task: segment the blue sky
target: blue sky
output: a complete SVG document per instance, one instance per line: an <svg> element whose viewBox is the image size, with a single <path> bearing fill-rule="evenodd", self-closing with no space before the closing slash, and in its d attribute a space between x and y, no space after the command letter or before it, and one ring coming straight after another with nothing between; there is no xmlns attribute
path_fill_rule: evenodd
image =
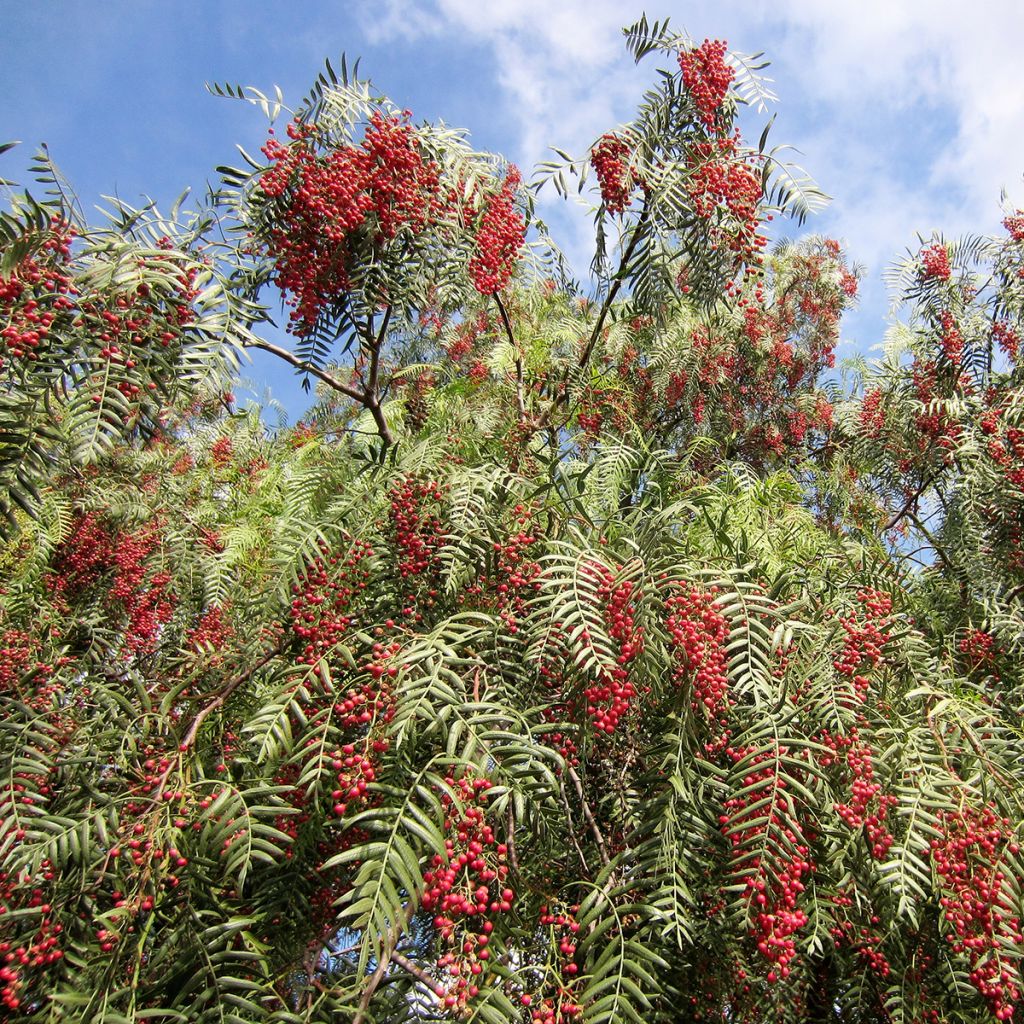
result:
<svg viewBox="0 0 1024 1024"><path fill-rule="evenodd" d="M24 145L0 158L0 176L21 180L33 147L44 141L88 208L113 191L131 203L146 193L167 206L186 186L201 193L217 164L235 162L235 143L255 152L265 137L265 120L255 107L209 96L205 81L283 88L286 100L299 101L327 58L358 57L376 85L420 119L437 119L470 129L476 147L501 152L527 170L553 145L579 153L599 134L628 118L655 65L631 66L618 31L645 10L651 19L667 17L695 38L726 38L734 51L766 51L779 100L773 138L799 147L799 159L835 201L803 229L839 236L868 271L860 311L846 324L848 350L866 350L883 339L888 301L880 276L887 263L932 230L996 232L1001 188L1015 206L1024 205L1024 92L1018 70L1024 6L1012 0L901 0L862 0L854 5L805 0L633 3L616 0L321 0L317 3L167 0L38 0L28 4L7 0L0 43L0 79L6 100L0 122L0 141L20 139ZM541 208L582 273L587 259L589 223L583 211L557 206L553 198ZM289 369L261 362L249 374L295 411L299 401Z"/></svg>

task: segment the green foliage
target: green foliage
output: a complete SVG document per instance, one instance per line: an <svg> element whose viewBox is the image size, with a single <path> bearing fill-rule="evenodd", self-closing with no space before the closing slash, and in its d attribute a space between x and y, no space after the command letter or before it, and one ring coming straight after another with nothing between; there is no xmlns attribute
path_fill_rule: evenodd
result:
<svg viewBox="0 0 1024 1024"><path fill-rule="evenodd" d="M725 54L644 18L626 32L631 54L672 58L630 123L541 171L565 195L571 176L593 201L599 256L591 295L566 284L516 173L444 125L415 125L346 65L328 66L280 139L234 170L198 214L113 205L105 226L87 227L45 153L37 169L46 201L20 194L0 222L0 485L10 528L0 549L0 994L8 1017L28 1021L519 1021L523 1024L722 1021L978 1021L1008 1019L1020 997L1022 889L1022 414L1019 344L1024 219L1007 216L1008 240L930 241L895 273L908 313L880 363L852 363L846 391L831 374L840 321L858 283L837 242L814 237L765 250L758 231L770 210L807 214L820 196L799 171L733 138L737 106L768 103L760 57ZM241 349L275 353L319 389L306 421L273 431L229 392ZM290 346L272 339L267 301L274 287L293 311ZM282 95L215 85L277 119Z"/></svg>

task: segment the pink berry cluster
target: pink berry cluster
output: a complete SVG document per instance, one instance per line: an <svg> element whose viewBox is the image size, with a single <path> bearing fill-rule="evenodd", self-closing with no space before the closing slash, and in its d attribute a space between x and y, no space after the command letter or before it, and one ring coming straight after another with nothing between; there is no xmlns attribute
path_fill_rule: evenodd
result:
<svg viewBox="0 0 1024 1024"><path fill-rule="evenodd" d="M440 569L440 551L446 540L436 508L446 497L440 483L431 480L422 481L412 477L406 477L396 482L389 492L389 523L398 557L397 567L400 578L410 584L421 578L430 584ZM410 594L406 614L413 614L414 595Z"/></svg>
<svg viewBox="0 0 1024 1024"><path fill-rule="evenodd" d="M1017 209L1014 213L1007 216L1002 222L1004 227L1014 242L1024 242L1024 210Z"/></svg>
<svg viewBox="0 0 1024 1024"><path fill-rule="evenodd" d="M33 987L47 969L63 960L64 952L60 946L63 927L57 918L55 909L47 900L44 888L38 885L25 890L26 878L0 872L0 922L10 914L13 921L27 913L37 922L30 937L21 932L17 938L0 938L0 1005L11 1014L10 1020L18 1019L20 1010L25 1009L32 1013L35 993ZM44 859L40 866L40 882L53 882L55 875L49 861Z"/></svg>
<svg viewBox="0 0 1024 1024"><path fill-rule="evenodd" d="M322 312L351 288L350 270L355 248L364 242L377 247L407 230L415 235L440 216L444 208L436 163L426 158L407 116L385 115L378 111L371 116L361 144L337 147L324 156L317 155L318 128L295 121L287 127L290 143L284 144L271 137L261 150L270 162L259 178L259 188L264 198L275 206L277 225L268 233L267 250L275 262L277 285L291 296L290 331L299 336L311 335Z"/></svg>
<svg viewBox="0 0 1024 1024"><path fill-rule="evenodd" d="M517 193L521 183L520 171L512 164L500 189L486 197L475 236L475 251L469 262L468 269L471 280L476 290L483 295L492 295L502 290L510 282L526 232L525 221L516 206Z"/></svg>
<svg viewBox="0 0 1024 1024"><path fill-rule="evenodd" d="M885 414L883 406L883 395L880 389L875 388L867 390L858 413L858 421L866 436L873 439L879 437L885 425Z"/></svg>
<svg viewBox="0 0 1024 1024"><path fill-rule="evenodd" d="M756 164L757 157L740 157L736 138L720 138L694 144L691 148L687 189L695 213L702 219L715 222L713 245L733 252L738 259L753 265L759 265L767 239L760 231L759 205L763 194L763 186ZM732 222L726 226L717 223L726 217Z"/></svg>
<svg viewBox="0 0 1024 1024"><path fill-rule="evenodd" d="M590 161L597 175L602 199L608 212L612 214L621 214L630 204L630 197L633 185L633 177L627 165L631 152L628 142L613 133L605 133L594 147L591 153Z"/></svg>
<svg viewBox="0 0 1024 1024"><path fill-rule="evenodd" d="M951 267L948 246L938 243L922 248L920 253L921 275L926 279L948 280L951 275Z"/></svg>
<svg viewBox="0 0 1024 1024"><path fill-rule="evenodd" d="M628 665L645 650L643 628L636 625L636 603L635 584L628 580L616 583L614 573L604 565L593 561L583 570L598 582L597 594L602 606L604 622L609 636L617 645L615 668L602 670L599 678L584 689L588 716L596 732L610 735L614 733L620 721L628 713L636 691L631 681ZM588 643L591 639L589 631L584 631L580 639Z"/></svg>
<svg viewBox="0 0 1024 1024"><path fill-rule="evenodd" d="M486 817L488 793L492 786L489 779L467 772L459 777L447 776L444 781L451 791L444 794L442 802L445 807L445 855L433 855L430 870L424 872L425 890L421 899L421 907L436 914L433 923L439 939L447 949L438 959L438 965L448 976L446 984L439 984L435 990L445 1010L458 1013L478 994L481 977L488 971L491 955L490 944L496 918L511 911L515 895L506 882L509 871L507 845L499 842Z"/></svg>
<svg viewBox="0 0 1024 1024"><path fill-rule="evenodd" d="M945 358L955 367L959 367L962 361L964 350L964 338L957 325L954 315L945 309L940 315L940 345Z"/></svg>
<svg viewBox="0 0 1024 1024"><path fill-rule="evenodd" d="M958 811L944 811L940 817L941 838L931 840L929 853L933 867L942 881L943 895L940 901L947 926L946 939L954 951L964 955L971 966L970 979L987 1003L997 1020L1006 1021L1013 1019L1015 1003L1020 999L1020 975L1014 958L1002 955L1006 949L1020 949L1024 941L1021 918L1006 873L1000 865L1006 852L1016 855L1020 848L1010 832L1008 819L999 817L991 806L976 808L966 806Z"/></svg>
<svg viewBox="0 0 1024 1024"><path fill-rule="evenodd" d="M691 709L711 721L723 724L730 704L726 646L729 634L728 623L716 606L718 587L704 589L698 586L689 586L665 600L666 626L673 655L672 680L677 687L688 687Z"/></svg>
<svg viewBox="0 0 1024 1024"><path fill-rule="evenodd" d="M681 52L678 57L684 85L690 94L706 127L714 130L720 109L736 72L724 59L727 52L726 41L706 39L700 46Z"/></svg>
<svg viewBox="0 0 1024 1024"><path fill-rule="evenodd" d="M754 754L740 784L747 795L728 798L719 822L732 848L747 850L761 842L766 830L780 832L785 844L776 842L776 864L771 868L758 857L742 860L741 879L751 915L750 933L758 951L773 965L765 976L769 984L788 978L796 955L795 936L809 919L798 903L806 887L802 879L813 870L809 848L803 838L782 822L789 817L785 781L778 779L779 758L788 755L788 749L781 745L776 752L754 753L753 749L727 747L726 754L736 765ZM761 796L766 791L770 794L766 806Z"/></svg>
<svg viewBox="0 0 1024 1024"><path fill-rule="evenodd" d="M850 801L835 804L836 813L846 826L853 830L864 828L873 858L883 861L895 840L887 827L888 812L898 801L895 796L885 793L881 784L875 780L872 748L859 738L857 730L853 729L847 735L834 735L827 731L822 732L819 742L835 754L819 756L819 762L824 766L831 764L844 764L849 771Z"/></svg>
<svg viewBox="0 0 1024 1024"><path fill-rule="evenodd" d="M331 651L348 633L353 624L352 602L367 586L370 576L368 561L373 555L372 544L355 539L346 551L329 551L326 545L321 545L321 554L309 564L297 583L292 586L292 600L290 608L291 629L304 646L297 659L300 664L314 665Z"/></svg>
<svg viewBox="0 0 1024 1024"><path fill-rule="evenodd" d="M545 930L546 946L556 946L558 953L556 963L548 968L540 992L524 993L520 998L521 1005L528 1007L530 1024L577 1024L583 1013L576 990L578 986L579 963L575 960L577 949L577 937L580 927L576 917L579 908L575 905L563 908L545 904L539 908L538 927Z"/></svg>
<svg viewBox="0 0 1024 1024"><path fill-rule="evenodd" d="M52 218L48 231L35 251L22 259L6 277L0 275L0 369L4 364L2 354L4 347L13 358L35 360L48 340L54 322L59 313L73 311L76 292L68 270L74 231L59 218Z"/></svg>
<svg viewBox="0 0 1024 1024"><path fill-rule="evenodd" d="M839 675L851 681L855 698L862 704L866 699L871 681L867 673L881 665L884 657L884 647L888 643L892 626L892 595L869 588L863 588L857 592L858 607L839 620L845 634L843 646L833 662L833 667Z"/></svg>

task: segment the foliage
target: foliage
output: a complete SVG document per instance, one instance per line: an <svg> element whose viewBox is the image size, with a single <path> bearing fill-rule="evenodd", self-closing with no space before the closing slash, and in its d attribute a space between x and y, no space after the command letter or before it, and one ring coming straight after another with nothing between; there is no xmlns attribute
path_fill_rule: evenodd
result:
<svg viewBox="0 0 1024 1024"><path fill-rule="evenodd" d="M0 225L1 479L9 521L1 598L0 993L8 1018L29 1021L512 1021L563 1024L633 1021L975 1021L1011 1019L1020 997L1022 886L1022 562L1021 214L1008 214L1006 239L930 240L895 272L907 312L880 364L853 363L847 391L832 372L841 316L857 294L857 275L836 241L813 237L767 249L763 226L776 213L803 218L822 198L803 173L739 136L737 112L771 99L751 59L642 21L626 32L632 55L670 57L632 122L605 133L581 160L562 153L533 184L444 125L416 125L346 66L326 69L312 93L246 168L222 168L223 184L197 215L115 207L105 227L87 226L47 162L45 200L18 195ZM319 388L307 420L274 432L229 393L240 350L270 350ZM596 219L594 288L581 293L533 215L534 194L547 182L566 195L573 178ZM290 344L275 342L266 298L277 289L289 309ZM277 118L284 98L220 85Z"/></svg>

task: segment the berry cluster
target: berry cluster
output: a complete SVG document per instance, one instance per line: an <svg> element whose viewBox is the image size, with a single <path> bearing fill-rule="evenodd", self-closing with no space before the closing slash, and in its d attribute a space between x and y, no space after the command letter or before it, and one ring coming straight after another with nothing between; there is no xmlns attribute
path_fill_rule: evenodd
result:
<svg viewBox="0 0 1024 1024"><path fill-rule="evenodd" d="M691 586L665 600L666 626L673 655L672 680L677 687L689 687L691 709L708 720L723 724L730 706L726 648L729 634L729 625L716 606L717 587L707 589Z"/></svg>
<svg viewBox="0 0 1024 1024"><path fill-rule="evenodd" d="M854 698L861 703L865 701L871 681L866 673L879 666L883 660L883 649L888 642L892 625L892 599L890 595L870 588L858 590L857 600L860 607L839 620L846 635L842 649L833 661L833 666L838 674L852 682Z"/></svg>
<svg viewBox="0 0 1024 1024"><path fill-rule="evenodd" d="M346 744L331 754L331 767L336 773L337 788L332 792L333 812L340 818L350 813L353 804L360 806L367 802L369 784L376 780L380 756L389 749L389 741L383 738L371 740L368 736L362 743L362 751L357 751L355 743Z"/></svg>
<svg viewBox="0 0 1024 1024"><path fill-rule="evenodd" d="M215 441L210 450L211 460L216 467L222 467L226 466L231 462L233 454L233 443L230 437L226 436L222 436Z"/></svg>
<svg viewBox="0 0 1024 1024"><path fill-rule="evenodd" d="M317 152L317 128L311 125L294 122L288 126L289 145L270 138L261 150L270 162L259 178L259 188L265 199L276 207L276 225L267 233L266 246L275 263L277 285L291 296L290 330L299 337L313 333L320 315L352 287L349 272L354 254L360 245L381 246L405 230L417 235L442 214L443 206L437 164L425 158L407 116L386 116L376 111L370 118L361 145L339 146L321 158Z"/></svg>
<svg viewBox="0 0 1024 1024"><path fill-rule="evenodd" d="M996 666L996 658L999 653L999 649L994 636L989 632L969 626L958 644L958 651L964 655L971 672L983 672L998 681L999 673Z"/></svg>
<svg viewBox="0 0 1024 1024"><path fill-rule="evenodd" d="M347 552L329 551L325 544L321 544L321 555L310 563L297 583L293 585L290 612L292 631L305 644L297 659L300 664L314 665L342 641L353 625L354 617L351 608L353 598L366 588L371 575L367 564L374 552L369 542L354 540Z"/></svg>
<svg viewBox="0 0 1024 1024"><path fill-rule="evenodd" d="M948 248L944 244L936 243L922 249L920 253L921 269L921 275L926 279L948 280L951 275L951 267Z"/></svg>
<svg viewBox="0 0 1024 1024"><path fill-rule="evenodd" d="M69 598L76 597L96 584L113 566L114 539L95 513L90 512L76 516L68 536L58 544L52 560L52 570L47 579L47 588L57 596Z"/></svg>
<svg viewBox="0 0 1024 1024"><path fill-rule="evenodd" d="M548 965L540 992L523 994L520 999L521 1005L529 1008L530 1024L576 1024L584 1011L575 992L579 966L575 959L577 948L577 935L581 927L575 918L579 906L572 906L562 910L542 904L539 911L538 927L545 930L545 949L557 946L558 956L556 965Z"/></svg>
<svg viewBox="0 0 1024 1024"><path fill-rule="evenodd" d="M868 391L865 395L858 414L858 420L861 427L867 437L874 439L879 437L885 425L885 413L882 403L883 395L880 389L875 388Z"/></svg>
<svg viewBox="0 0 1024 1024"><path fill-rule="evenodd" d="M1014 242L1024 242L1024 211L1018 209L1012 214L1007 216L1002 222L1004 227L1007 231Z"/></svg>
<svg viewBox="0 0 1024 1024"><path fill-rule="evenodd" d="M727 52L726 41L706 39L701 45L680 53L678 58L684 85L691 95L704 124L711 130L715 127L718 114L735 74L734 69L723 60Z"/></svg>
<svg viewBox="0 0 1024 1024"><path fill-rule="evenodd" d="M63 686L52 679L55 669L69 662L68 658L60 658L51 663L39 659L39 640L27 632L17 629L7 629L0 638L0 694L17 700L41 712L51 710L53 699L62 692Z"/></svg>
<svg viewBox="0 0 1024 1024"><path fill-rule="evenodd" d="M1014 327L1005 321L996 320L992 325L992 335L998 344L1001 350L1011 362L1016 363L1020 352L1021 340L1019 333Z"/></svg>
<svg viewBox="0 0 1024 1024"><path fill-rule="evenodd" d="M527 613L527 600L541 589L541 565L530 556L540 537L531 524L530 510L524 504L518 504L513 508L514 524L505 539L493 542L494 560L493 572L467 587L462 596L462 602L491 610L500 615L510 633L515 635L519 630L519 623Z"/></svg>
<svg viewBox="0 0 1024 1024"><path fill-rule="evenodd" d="M726 219L727 223L716 223L712 241L715 246L733 251L738 259L753 265L759 264L767 239L760 232L759 206L763 192L761 177L757 172L757 156L740 157L737 138L721 138L694 144L689 159L687 189L695 214L705 220Z"/></svg>
<svg viewBox="0 0 1024 1024"><path fill-rule="evenodd" d="M1000 955L1005 949L1020 949L1024 941L1024 931L1007 876L1000 864L1006 852L1016 855L1019 851L1018 844L1012 840L1008 819L1000 818L990 805L980 809L965 806L962 810L943 812L939 818L943 837L930 841L930 859L942 882L944 894L940 902L950 930L945 936L953 950L964 955L971 965L970 978L999 1021L1013 1019L1014 1004L1020 999L1020 979L1015 959Z"/></svg>
<svg viewBox="0 0 1024 1024"><path fill-rule="evenodd" d="M439 553L445 542L440 519L428 506L429 502L440 503L444 498L444 493L439 483L432 481L423 482L411 477L398 480L390 490L390 524L394 537L394 546L398 553L398 573L403 580L414 580L418 578L434 579L440 567Z"/></svg>
<svg viewBox="0 0 1024 1024"><path fill-rule="evenodd" d="M522 179L518 170L514 165L509 168L501 188L496 192L486 197L475 236L475 251L469 262L468 269L473 285L480 294L489 295L499 292L511 279L519 252L525 239L526 227L524 219L516 207L516 195Z"/></svg>
<svg viewBox="0 0 1024 1024"><path fill-rule="evenodd" d="M68 272L70 249L74 235L73 230L58 218L54 218L36 250L23 258L6 277L0 276L0 340L13 358L38 359L38 350L45 345L57 315L73 309L76 292ZM5 364L0 356L0 369Z"/></svg>
<svg viewBox="0 0 1024 1024"><path fill-rule="evenodd" d="M592 149L590 161L597 174L602 199L608 212L612 214L620 214L630 205L633 180L628 164L631 151L627 142L613 133L606 133Z"/></svg>
<svg viewBox="0 0 1024 1024"><path fill-rule="evenodd" d="M864 828L872 854L878 860L884 860L894 841L886 823L889 809L898 803L896 796L884 793L882 785L875 781L872 748L860 740L856 728L846 735L833 735L825 730L819 741L834 754L820 756L819 760L823 767L840 761L845 750L845 763L851 773L850 780L851 797L849 802L835 804L835 810L841 820L851 829Z"/></svg>
<svg viewBox="0 0 1024 1024"><path fill-rule="evenodd" d="M64 951L59 947L63 929L41 886L24 887L31 879L0 872L0 921L10 926L0 931L0 986L0 1004L15 1017L22 1008L32 1011L32 986L42 972L63 959ZM40 866L40 881L53 882L54 874L50 862L44 859ZM18 924L29 920L38 921L29 934L18 930ZM12 934L11 938L4 937L4 933Z"/></svg>
<svg viewBox="0 0 1024 1024"><path fill-rule="evenodd" d="M854 901L847 891L842 890L833 896L831 902L837 908L834 925L829 929L837 949L845 945L855 951L866 969L874 976L882 979L889 978L892 969L887 957L882 949L883 937L876 931L881 919L873 913L870 918L870 925L859 926L842 914L854 906Z"/></svg>
<svg viewBox="0 0 1024 1024"><path fill-rule="evenodd" d="M458 778L448 776L444 782L453 792L446 792L442 799L445 809L445 856L434 854L431 869L423 875L427 887L421 899L423 909L434 912L434 926L441 942L450 948L438 958L438 966L448 973L450 981L435 990L445 1009L459 1012L478 994L480 977L486 972L491 954L489 947L496 917L511 910L515 892L506 884L509 871L507 846L498 841L486 818L486 805L491 781L467 773Z"/></svg>
<svg viewBox="0 0 1024 1024"><path fill-rule="evenodd" d="M230 622L225 618L226 606L214 605L205 610L194 627L187 632L186 644L206 656L208 666L216 667L223 663L224 649L234 635L234 630Z"/></svg>
<svg viewBox="0 0 1024 1024"><path fill-rule="evenodd" d="M121 603L129 618L125 633L125 647L127 652L135 655L153 653L162 626L170 620L176 604L175 596L167 590L172 578L165 572L155 573L147 582L146 578L150 556L159 544L159 524L151 524L133 534L121 535L114 549L115 577L108 599Z"/></svg>
<svg viewBox="0 0 1024 1024"><path fill-rule="evenodd" d="M616 667L609 669L601 669L600 678L584 689L588 715L597 733L613 734L619 722L628 712L636 691L629 677L629 664L644 651L644 630L635 624L636 606L635 584L628 580L616 583L614 573L604 566L594 561L584 570L598 580L597 596L602 605L604 622L609 636L617 644ZM580 639L589 643L591 638L589 632L585 630Z"/></svg>
<svg viewBox="0 0 1024 1024"><path fill-rule="evenodd" d="M764 845L766 831L779 836L774 842L777 862L771 867L759 857L744 857L740 874L746 900L752 913L750 932L759 952L775 966L765 975L769 984L788 978L796 955L794 935L807 924L808 916L797 904L805 888L803 877L811 872L810 851L803 838L782 821L790 817L785 780L778 778L780 759L788 755L788 749L781 745L777 751L755 753L753 749L728 747L725 754L736 764L751 759L741 784L746 795L733 797L726 801L719 822L732 847L738 850L748 850L757 845Z"/></svg>
<svg viewBox="0 0 1024 1024"><path fill-rule="evenodd" d="M958 367L962 360L964 349L964 339L957 326L955 318L950 311L942 311L940 318L941 331L940 336L940 344L944 355L954 367Z"/></svg>

